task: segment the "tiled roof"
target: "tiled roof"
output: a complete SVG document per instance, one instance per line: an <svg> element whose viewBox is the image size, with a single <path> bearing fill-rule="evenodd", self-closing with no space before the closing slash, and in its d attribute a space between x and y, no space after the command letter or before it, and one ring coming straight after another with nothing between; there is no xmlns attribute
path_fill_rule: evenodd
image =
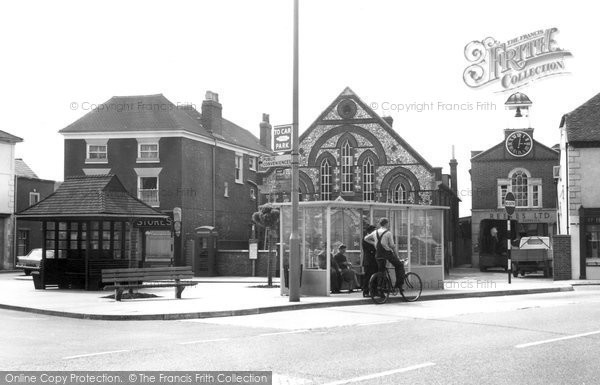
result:
<svg viewBox="0 0 600 385"><path fill-rule="evenodd" d="M563 116L561 124L561 127L565 126L567 130L567 138L568 142L593 142L600 141L600 94L597 94L579 107Z"/></svg>
<svg viewBox="0 0 600 385"><path fill-rule="evenodd" d="M21 142L24 140L23 139L8 133L4 131L0 130L0 141L11 142Z"/></svg>
<svg viewBox="0 0 600 385"><path fill-rule="evenodd" d="M82 176L67 178L55 192L36 204L18 213L19 217L29 218L50 217L60 218L71 217L124 217L128 218L141 217L162 217L166 216L129 194L116 176L112 175L100 175L98 176Z"/></svg>
<svg viewBox="0 0 600 385"><path fill-rule="evenodd" d="M31 169L22 159L18 158L16 159L15 160L15 171L16 175L22 177L39 179L37 175Z"/></svg>
<svg viewBox="0 0 600 385"><path fill-rule="evenodd" d="M162 94L154 95L124 96L116 96L101 105L97 109L90 112L60 131L62 133L82 133L101 132L183 130L212 139L216 138L201 125L201 114L192 105L176 105L171 102ZM251 132L223 118L222 124L223 130L223 135L217 137L218 140L262 152L269 152Z"/></svg>

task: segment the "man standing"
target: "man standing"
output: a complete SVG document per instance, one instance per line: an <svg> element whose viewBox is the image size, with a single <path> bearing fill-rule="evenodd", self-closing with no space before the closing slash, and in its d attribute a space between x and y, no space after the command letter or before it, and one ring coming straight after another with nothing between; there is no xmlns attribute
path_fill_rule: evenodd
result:
<svg viewBox="0 0 600 385"><path fill-rule="evenodd" d="M362 264L364 270L362 286L363 294L364 297L368 297L369 293L368 286L371 275L377 272L377 262L375 257L376 251L375 246L368 242L363 239L362 244L363 255ZM377 229L374 225L369 225L366 230L365 236L370 234Z"/></svg>
<svg viewBox="0 0 600 385"><path fill-rule="evenodd" d="M379 224L380 228L366 236L364 240L375 246L376 250L376 257L379 269L382 270L385 266L386 261L388 261L395 267L396 282L396 286L402 290L402 285L405 277L404 264L399 259L395 253L395 246L393 237L389 229L389 220L386 218L381 218Z"/></svg>

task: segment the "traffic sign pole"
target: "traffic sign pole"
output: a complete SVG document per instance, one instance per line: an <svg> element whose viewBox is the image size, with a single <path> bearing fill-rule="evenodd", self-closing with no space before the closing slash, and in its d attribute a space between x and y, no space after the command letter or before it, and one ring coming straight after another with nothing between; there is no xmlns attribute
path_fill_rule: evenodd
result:
<svg viewBox="0 0 600 385"><path fill-rule="evenodd" d="M516 205L516 201L513 192L507 192L504 201L504 205L506 212L508 216L507 223L507 265L508 279L508 283L511 284L512 267L511 258L511 224L510 219L511 221L511 215L514 214L515 209Z"/></svg>
<svg viewBox="0 0 600 385"><path fill-rule="evenodd" d="M511 260L511 236L510 238L511 232L511 217L512 216L508 215L507 226L507 263L508 279L508 283L511 284L512 265Z"/></svg>

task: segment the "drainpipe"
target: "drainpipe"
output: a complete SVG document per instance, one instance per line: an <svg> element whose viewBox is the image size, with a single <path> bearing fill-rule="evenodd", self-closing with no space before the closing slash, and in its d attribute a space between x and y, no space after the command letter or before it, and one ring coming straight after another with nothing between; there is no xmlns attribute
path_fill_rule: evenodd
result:
<svg viewBox="0 0 600 385"><path fill-rule="evenodd" d="M16 267L17 247L17 235L18 231L17 226L17 220L16 216L17 208L17 201L18 199L17 192L18 184L17 186L18 178L15 171L14 180L14 194L13 213L12 217L13 223L13 249L12 268Z"/></svg>
<svg viewBox="0 0 600 385"><path fill-rule="evenodd" d="M212 226L216 228L216 153L217 141L214 137L214 145L212 151Z"/></svg>

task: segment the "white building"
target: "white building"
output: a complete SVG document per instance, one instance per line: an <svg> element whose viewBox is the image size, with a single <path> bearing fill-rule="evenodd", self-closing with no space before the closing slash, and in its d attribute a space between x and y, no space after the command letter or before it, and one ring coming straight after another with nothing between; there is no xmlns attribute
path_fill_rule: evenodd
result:
<svg viewBox="0 0 600 385"><path fill-rule="evenodd" d="M15 210L15 144L22 141L22 139L0 130L0 269L9 269L14 267L15 222L14 214Z"/></svg>
<svg viewBox="0 0 600 385"><path fill-rule="evenodd" d="M558 196L558 222L560 234L570 235L571 249L571 279L600 279L600 93L576 109L563 116L560 125L561 134L560 151L560 168L557 172L558 180L557 190Z"/></svg>

